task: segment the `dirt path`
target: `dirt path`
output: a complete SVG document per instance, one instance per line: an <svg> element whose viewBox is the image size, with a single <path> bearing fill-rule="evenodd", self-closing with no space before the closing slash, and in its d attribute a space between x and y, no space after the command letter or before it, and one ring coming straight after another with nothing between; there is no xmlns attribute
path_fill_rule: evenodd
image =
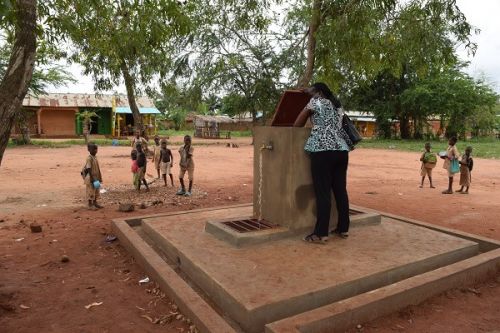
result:
<svg viewBox="0 0 500 333"><path fill-rule="evenodd" d="M83 187L79 172L86 155L85 148L78 146L58 149L18 148L8 150L0 172L0 332L175 332L188 331L188 323L167 316L176 310L152 283L139 286L138 281L145 275L118 242L105 243L105 236L110 233L110 219L122 215L116 211L116 201L133 199L136 203L145 202L149 208L132 213L137 215L250 202L252 189L252 148L247 141L241 139L239 148L212 145L195 147L195 195L191 198L179 198L174 195L175 188L164 188L156 181L150 193L138 195L128 190L131 179L127 147L101 147L98 155L104 176L104 185L109 191L102 196L107 208L96 213L82 209ZM439 193L446 183L446 173L438 166L433 174L438 189L419 188L419 167L418 154L379 150L357 150L350 155L349 190L351 203L394 213L500 240L499 206L500 161L476 159L471 194L446 196ZM500 328L500 280L496 279L461 291L456 290L434 298L417 307L413 307L364 326L363 332L409 331L414 332L490 332ZM31 234L28 225L34 221L42 225L43 233ZM149 321L157 318L172 319L170 323L154 324ZM88 310L83 307L94 302L104 302ZM61 262L63 254L71 259L66 263Z"/></svg>

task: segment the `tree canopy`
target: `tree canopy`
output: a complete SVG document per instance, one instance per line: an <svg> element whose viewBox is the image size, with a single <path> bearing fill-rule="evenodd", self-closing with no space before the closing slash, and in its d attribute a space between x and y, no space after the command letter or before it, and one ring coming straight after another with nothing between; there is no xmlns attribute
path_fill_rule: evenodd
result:
<svg viewBox="0 0 500 333"><path fill-rule="evenodd" d="M141 93L160 97L159 105L181 115L191 111L206 113L214 112L216 104L221 112L232 114L249 110L254 117L261 111L265 118L271 114L281 92L287 88L307 85L313 80L326 82L343 98L345 104L375 111L381 128L389 127L392 120L399 120L402 136L418 135L425 117L436 110L444 110L439 114L450 123L447 130L460 133L464 129L458 126L464 116L472 128L482 127L490 117L491 101L497 97L484 82L475 81L458 71L457 47L462 47L473 54L477 48L470 38L477 31L468 22L454 0L295 0L285 2L281 0L197 0L185 1L163 0L118 0L105 2L90 0L48 0L38 3L39 25L32 29L37 33L39 48L50 50L62 44L60 55L84 66L84 73L92 76L97 90L109 90L124 81L137 129L143 126L135 100L135 95ZM460 107L430 104L444 101L433 90L447 80L466 92L474 91L473 99L461 101ZM15 1L3 1L0 10L3 26L15 31ZM36 82L62 79L45 64L37 62L33 89L43 90L43 86L36 88ZM17 0L21 3L35 1ZM453 98L451 91L446 97Z"/></svg>
<svg viewBox="0 0 500 333"><path fill-rule="evenodd" d="M162 79L166 76L169 66L171 46L169 42L171 38L185 34L189 28L189 22L184 13L190 6L179 1L147 0L128 1L48 0L44 6L46 17L45 23L52 27L63 39L71 43L69 55L71 60L81 64L84 68L84 73L92 76L97 90L108 90L119 84L123 80L125 84L130 107L132 111L136 128L142 129L142 120L135 99L136 94L141 93L141 88L146 90L158 79Z"/></svg>

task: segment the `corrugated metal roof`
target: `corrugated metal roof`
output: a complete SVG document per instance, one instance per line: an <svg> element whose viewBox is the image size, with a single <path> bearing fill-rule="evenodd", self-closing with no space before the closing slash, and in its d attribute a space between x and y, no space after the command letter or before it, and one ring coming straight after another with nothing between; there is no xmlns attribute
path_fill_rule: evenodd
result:
<svg viewBox="0 0 500 333"><path fill-rule="evenodd" d="M153 107L139 107L139 113L144 114L160 114L160 111L157 109ZM129 107L117 107L116 109L116 113L125 114L131 114L131 108Z"/></svg>
<svg viewBox="0 0 500 333"><path fill-rule="evenodd" d="M351 120L356 121L376 122L376 118L374 116L372 112L366 111L350 111L346 110L345 112L349 117Z"/></svg>
<svg viewBox="0 0 500 333"><path fill-rule="evenodd" d="M54 93L50 94L36 96L27 94L23 101L23 106L28 107L76 107L101 107L112 108L112 99L113 95L78 94L64 93ZM136 102L139 107L154 107L153 101L147 97L143 96L136 96ZM129 107L128 100L126 95L114 95L116 100L116 107Z"/></svg>
<svg viewBox="0 0 500 333"><path fill-rule="evenodd" d="M200 121L205 122L226 123L231 123L235 122L234 120L227 116L215 116L199 115L195 115L194 117L194 121L196 122Z"/></svg>

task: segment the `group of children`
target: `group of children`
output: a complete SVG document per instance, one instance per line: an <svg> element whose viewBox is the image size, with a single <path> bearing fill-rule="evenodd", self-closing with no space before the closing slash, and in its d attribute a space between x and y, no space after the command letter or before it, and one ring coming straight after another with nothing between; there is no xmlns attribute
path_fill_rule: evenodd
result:
<svg viewBox="0 0 500 333"><path fill-rule="evenodd" d="M89 155L81 172L86 188L86 199L88 202L88 208L92 210L104 208L96 202L99 196L102 177L98 161L96 155L98 151L98 146L93 143L88 143L87 148ZM178 195L191 196L194 176L194 164L193 155L194 149L192 146L191 137L187 134L184 138L184 145L179 149L180 159L179 167L180 165L179 179L181 187L176 193ZM148 184L145 178L147 166L147 158L146 153L148 149L146 140L137 134L132 143L131 160L131 170L133 174L133 184L136 190L139 192L142 184L149 190ZM164 185L167 186L167 176L168 174L173 188L174 185L173 176L171 170L173 166L174 160L171 150L167 148L167 141L156 136L154 139L155 145L153 151L152 163L153 162L159 179L161 174L164 181ZM187 191L184 181L184 175L188 173L189 185Z"/></svg>
<svg viewBox="0 0 500 333"><path fill-rule="evenodd" d="M460 173L460 189L456 191L462 194L468 194L471 181L471 173L473 166L472 147L468 146L461 158L456 146L457 138L452 136L449 140L449 145L445 153L441 157L444 161L443 168L447 170L449 182L448 189L441 193L446 194L453 194L453 181L455 173ZM89 209L94 210L103 207L97 203L102 176L96 156L98 149L97 144L89 143L87 148L89 153L84 167L81 173L86 187L86 197ZM178 195L191 196L194 174L194 166L192 140L187 134L184 138L184 145L179 149L180 159L179 165L180 169L179 178L181 188L175 193ZM133 184L138 192L143 184L149 191L149 187L145 178L147 163L146 153L148 149L146 140L137 134L132 143L131 157L132 161L131 170L133 174ZM171 186L174 186L172 171L174 160L171 150L167 148L167 141L156 136L154 140L153 156L152 161L157 172L158 179L163 178L164 186L167 186L167 175L169 175ZM426 143L424 152L421 156L421 188L423 187L425 178L428 177L431 188L435 188L432 181L432 171L437 164L436 154L432 152L430 143ZM184 181L184 177L187 172L189 183L187 192Z"/></svg>
<svg viewBox="0 0 500 333"><path fill-rule="evenodd" d="M468 146L461 158L456 146L457 140L456 136L449 139L447 151L439 156L444 159L443 168L448 172L448 188L441 193L446 194L453 194L453 182L455 173L460 173L460 179L459 184L461 187L456 192L463 194L468 194L469 189L471 182L471 172L473 168L473 160L471 156L472 152L472 147ZM435 153L431 152L431 147L430 143L426 143L424 152L421 156L420 161L422 162L421 169L421 174L422 178L420 187L423 188L425 177L428 177L431 188L435 188L432 181L432 170L436 165L437 161Z"/></svg>
<svg viewBox="0 0 500 333"><path fill-rule="evenodd" d="M192 141L190 135L184 136L184 145L179 149L180 159L179 167L180 165L179 179L181 187L176 194L178 195L191 196L194 176L194 166ZM174 162L174 158L171 150L167 148L167 143L166 139L161 139L155 135L152 161L157 172L158 179L163 178L164 186L167 186L167 175L169 176L172 188L174 185L173 175L171 170ZM136 189L140 191L142 181L148 191L149 189L145 176L146 172L147 160L143 147L143 141L136 137L134 141L137 144L131 153L132 165L131 169L133 174L133 183ZM186 172L188 173L189 185L187 192L185 187L184 178Z"/></svg>

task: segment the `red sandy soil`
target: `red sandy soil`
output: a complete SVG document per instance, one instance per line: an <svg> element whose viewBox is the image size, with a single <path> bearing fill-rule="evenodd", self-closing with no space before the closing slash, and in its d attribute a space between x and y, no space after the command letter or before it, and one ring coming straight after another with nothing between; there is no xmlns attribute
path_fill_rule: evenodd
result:
<svg viewBox="0 0 500 333"><path fill-rule="evenodd" d="M104 180L103 187L109 191L103 194L102 201L107 207L95 213L84 209L84 188L79 174L87 153L84 146L53 149L30 147L8 149L0 170L0 332L189 332L190 323L176 317L174 305L152 283L141 285L137 282L146 275L117 241L107 244L104 237L111 233L110 220L125 214L117 211L117 202L145 203L147 209L134 211L130 216L251 202L253 150L249 139L238 139L239 148L227 148L224 144L195 146L195 190L192 198L175 197L175 188L162 186L162 182L154 181L149 193L136 194L131 188L129 147L101 147L98 154ZM418 187L420 180L418 154L383 150L359 150L350 154L349 192L352 203L500 240L500 172L500 161L476 159L470 195L444 195L440 193L447 183L445 171L439 166L434 169L435 189ZM500 276L488 281L445 293L421 304L366 324L352 331L375 332L407 331L412 332L492 332L500 329ZM34 221L43 227L43 233L31 233L29 226ZM90 309L84 307L94 302L104 302ZM60 262L63 255L69 256L69 262ZM174 177L178 171L177 160L173 169ZM147 173L155 174L150 162ZM155 324L155 319L165 319ZM172 148L177 159L176 147Z"/></svg>

